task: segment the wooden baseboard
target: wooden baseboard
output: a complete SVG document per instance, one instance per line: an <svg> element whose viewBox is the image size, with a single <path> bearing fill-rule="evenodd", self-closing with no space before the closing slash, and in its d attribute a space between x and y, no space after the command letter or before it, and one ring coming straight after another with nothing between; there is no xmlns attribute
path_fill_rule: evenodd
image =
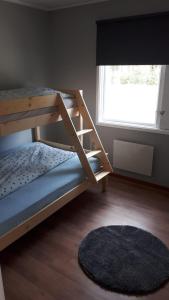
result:
<svg viewBox="0 0 169 300"><path fill-rule="evenodd" d="M111 173L110 176L116 178L122 179L129 182L142 185L142 186L146 186L150 188L161 190L169 192L169 187L162 186L157 184L148 182L141 180L126 176L115 173Z"/></svg>

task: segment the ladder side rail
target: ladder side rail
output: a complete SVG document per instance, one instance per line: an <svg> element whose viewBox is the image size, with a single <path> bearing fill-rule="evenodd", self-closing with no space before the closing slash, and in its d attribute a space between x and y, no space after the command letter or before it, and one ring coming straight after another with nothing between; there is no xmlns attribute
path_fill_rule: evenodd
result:
<svg viewBox="0 0 169 300"><path fill-rule="evenodd" d="M102 151L99 155L99 156L101 159L103 166L107 171L112 172L112 167L108 159L105 151L99 136L97 132L94 124L87 107L85 102L79 90L76 90L76 100L79 108L79 112L80 112L88 127L93 129L93 131L91 134L91 138L95 145L98 149L102 150Z"/></svg>
<svg viewBox="0 0 169 300"><path fill-rule="evenodd" d="M60 112L65 126L65 127L68 131L70 135L72 138L74 146L79 157L80 161L88 176L89 180L90 180L95 183L97 182L95 176L87 158L84 150L77 135L75 127L71 119L64 103L64 101L61 95L59 93L58 95Z"/></svg>

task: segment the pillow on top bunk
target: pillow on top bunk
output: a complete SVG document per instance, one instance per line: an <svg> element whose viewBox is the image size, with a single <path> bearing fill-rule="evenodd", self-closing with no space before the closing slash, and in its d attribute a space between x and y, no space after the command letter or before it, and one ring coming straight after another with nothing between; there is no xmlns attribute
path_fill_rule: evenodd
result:
<svg viewBox="0 0 169 300"><path fill-rule="evenodd" d="M54 148L38 142L34 143L30 143L23 146L19 147L0 156L0 199L24 185L29 183L34 180L38 177L48 172L48 171L76 155L76 153L56 148Z"/></svg>

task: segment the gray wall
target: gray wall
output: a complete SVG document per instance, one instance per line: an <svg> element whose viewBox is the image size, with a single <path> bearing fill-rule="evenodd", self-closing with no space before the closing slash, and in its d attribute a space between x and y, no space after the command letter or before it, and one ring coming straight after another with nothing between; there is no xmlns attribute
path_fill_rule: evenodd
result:
<svg viewBox="0 0 169 300"><path fill-rule="evenodd" d="M34 9L30 9L22 6L0 1L0 89L23 87L29 85L45 85L47 81L49 68L48 61L48 44L49 33L48 35L49 25L48 14ZM30 130L25 132L16 134L9 137L0 138L0 151L11 147L26 141L31 141L31 134Z"/></svg>
<svg viewBox="0 0 169 300"><path fill-rule="evenodd" d="M115 0L93 5L89 5L73 8L65 9L51 13L51 39L53 52L51 56L52 58L53 71L50 78L51 85L56 86L70 88L80 88L84 90L84 95L93 118L95 119L96 103L96 67L95 63L96 59L96 27L95 22L100 19L124 16L169 10L169 4L168 0L164 1L158 0L144 0L140 1L130 0ZM169 170L168 166L169 154L169 136L157 134L140 132L122 129L102 127L98 126L98 130L106 149L109 153L112 162L112 155L113 139L117 138L123 140L154 145L155 149L153 172L153 176L150 178L142 176L138 176L131 173L119 172L122 174L131 176L162 185L169 186ZM55 133L50 130L50 134L53 139L63 139L63 134Z"/></svg>
<svg viewBox="0 0 169 300"><path fill-rule="evenodd" d="M20 87L30 85L46 85L70 88L78 88L83 89L85 98L93 119L95 120L96 100L96 68L95 64L96 56L96 28L95 21L101 19L169 10L169 4L168 0L144 0L140 1L130 0L112 0L108 2L92 5L88 5L75 8L65 9L51 13L47 13L13 4L11 4L0 1L0 89ZM112 155L113 139L117 138L123 140L155 145L155 152L153 174L152 178L143 177L128 173L120 172L123 174L149 181L169 187L168 155L169 151L169 137L166 135L140 132L114 128L98 126L98 130L106 149L109 153L112 162ZM0 152L23 142L31 140L31 132L28 131L0 139ZM63 126L59 123L56 130L53 125L43 132L51 139L65 141L63 131Z"/></svg>

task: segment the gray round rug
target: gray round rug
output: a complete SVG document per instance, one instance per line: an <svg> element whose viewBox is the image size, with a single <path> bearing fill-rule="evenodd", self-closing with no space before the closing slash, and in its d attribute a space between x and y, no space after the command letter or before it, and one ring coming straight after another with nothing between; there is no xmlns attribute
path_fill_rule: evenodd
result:
<svg viewBox="0 0 169 300"><path fill-rule="evenodd" d="M78 256L80 265L84 272L94 281L104 288L114 291L127 294L133 294L137 295L150 293L162 286L169 278L169 250L159 239L150 233L138 228L130 226L105 226L92 231L84 238L80 245Z"/></svg>

